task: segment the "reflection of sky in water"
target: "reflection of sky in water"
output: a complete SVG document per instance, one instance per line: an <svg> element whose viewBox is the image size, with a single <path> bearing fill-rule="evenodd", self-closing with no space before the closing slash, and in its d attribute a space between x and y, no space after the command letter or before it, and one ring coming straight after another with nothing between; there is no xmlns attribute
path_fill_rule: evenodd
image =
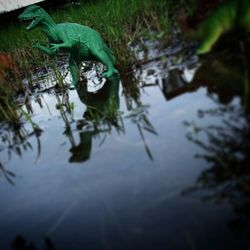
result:
<svg viewBox="0 0 250 250"><path fill-rule="evenodd" d="M45 0L0 0L0 12L3 12L12 10L27 6L31 4L33 4L44 1Z"/></svg>
<svg viewBox="0 0 250 250"><path fill-rule="evenodd" d="M6 239L0 249L8 249L7 243L14 239L17 234L21 234L31 241L41 242L44 235L48 234L59 249L103 249L111 244L114 249L155 249L163 243L173 249L184 249L192 243L200 249L212 247L214 241L222 240L227 238L228 246L235 248L236 241L231 240L230 233L225 227L226 220L231 213L229 207L204 204L196 197L181 197L180 192L195 181L201 170L207 166L206 162L194 158L194 154L200 151L199 147L187 141L185 136L187 131L182 122L186 120L197 120L197 109L206 109L216 107L215 103L207 97L205 88L200 88L197 92L184 94L167 102L158 87L149 87L144 89L141 101L145 104L150 104L148 117L157 132L158 136L145 132L145 137L154 159L152 162L147 156L137 128L129 119L124 118L126 133L118 135L113 129L101 147L100 143L103 139L102 135L92 138L92 150L89 160L79 164L68 164L71 154L69 150L71 146L68 139L62 135L65 128L63 121L59 117L59 111L55 109L55 97L44 94L45 99L53 115L52 118L45 105L41 110L38 104L32 103L34 110L34 121L39 124L44 131L41 136L42 152L40 157L36 163L36 142L33 136L30 140L34 148L24 153L21 160L15 155L5 166L16 173L15 186L7 185L2 179L0 183L0 201L1 205L0 222L0 234L2 239ZM85 107L79 100L77 93L73 89L70 93L70 101L74 101L76 106L74 113L76 119L82 117ZM124 98L120 96L120 110L127 114ZM79 140L78 132L72 123L73 134L76 140ZM224 232L219 234L213 232Z"/></svg>
<svg viewBox="0 0 250 250"><path fill-rule="evenodd" d="M146 148L136 124L128 116L132 112L127 110L122 88L120 88L120 108L126 133L118 133L114 128L108 133L99 133L90 138L91 148L88 161L85 157L86 152L77 157L86 161L69 163L72 158L72 136L75 141L76 148L81 149L88 144L88 137L81 137L83 131L77 129L77 120L82 119L86 106L80 100L75 89L69 92L69 102L74 102L74 122L70 123L72 134L70 138L65 135L65 124L56 106L57 101L54 95L45 93L42 98L43 108L38 105L33 96L32 107L34 112L31 119L43 129L41 136L41 155L37 161L37 142L35 136L28 138L33 148L24 152L21 159L14 153L9 161L6 150L1 153L1 160L6 168L14 172L17 176L14 180L15 186L9 185L5 179L0 178L0 202L1 206L0 221L0 249L9 250L10 242L20 233L24 238L38 246L42 241L44 235L48 235L55 244L57 249L116 249L144 249L209 249L244 249L241 244L247 244L243 240L235 238L227 226L228 221L233 217L232 207L228 204L201 203L199 192L181 196L180 192L193 185L202 172L210 166L208 162L193 156L205 152L198 145L187 140L186 136L189 131L195 136L195 123L204 128L210 125L221 125L223 117L211 116L205 119L200 119L197 114L198 110L216 109L220 106L208 96L207 89L193 84L193 77L199 65L197 57L188 57L182 62L174 53L167 61L153 61L143 65L137 76L142 85L140 102L144 105L149 105L146 115L158 135L143 130L146 143L151 152L153 160L146 154ZM46 84L40 82L45 89L53 86L55 82L50 71ZM88 71L86 78L99 80L93 71ZM97 85L88 85L88 90L95 92ZM194 126L184 126L183 121L190 121ZM238 107L240 101L236 97L233 104ZM65 82L70 82L70 76L67 75ZM206 195L206 191L202 190L201 193Z"/></svg>

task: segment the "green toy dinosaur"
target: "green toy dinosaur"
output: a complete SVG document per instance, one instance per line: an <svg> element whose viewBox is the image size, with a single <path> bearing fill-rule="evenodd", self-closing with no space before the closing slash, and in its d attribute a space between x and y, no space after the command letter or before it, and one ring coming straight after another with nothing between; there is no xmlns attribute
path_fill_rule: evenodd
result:
<svg viewBox="0 0 250 250"><path fill-rule="evenodd" d="M117 69L115 67L115 58L111 50L106 45L98 32L86 26L74 23L64 23L56 24L46 11L37 5L31 5L22 14L17 17L21 20L32 20L31 24L26 28L29 31L39 26L47 36L50 43L49 47L44 46L37 43L33 47L38 49L51 56L56 54L60 48L70 53L69 63L73 86L74 84L75 86L80 79L80 66L83 61L94 60L98 61L104 64L107 68L105 72L103 72L102 76L107 78L118 73Z"/></svg>
<svg viewBox="0 0 250 250"><path fill-rule="evenodd" d="M236 27L240 27L249 32L250 30L250 0L228 0L217 8L208 18L199 25L197 30L193 32L193 36L198 38L202 38L203 40L201 44L197 50L197 54L204 54L210 51L213 46L218 40L222 34Z"/></svg>

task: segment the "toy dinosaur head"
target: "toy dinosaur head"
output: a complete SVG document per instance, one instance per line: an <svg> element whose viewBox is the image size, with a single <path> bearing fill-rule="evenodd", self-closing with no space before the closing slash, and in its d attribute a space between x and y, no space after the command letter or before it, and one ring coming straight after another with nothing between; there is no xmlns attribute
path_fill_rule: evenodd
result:
<svg viewBox="0 0 250 250"><path fill-rule="evenodd" d="M32 5L28 7L27 7L25 11L21 14L18 17L19 20L23 21L32 20L32 21L28 27L25 29L30 30L32 30L33 29L43 22L43 21L48 15L46 11L40 7L36 5Z"/></svg>

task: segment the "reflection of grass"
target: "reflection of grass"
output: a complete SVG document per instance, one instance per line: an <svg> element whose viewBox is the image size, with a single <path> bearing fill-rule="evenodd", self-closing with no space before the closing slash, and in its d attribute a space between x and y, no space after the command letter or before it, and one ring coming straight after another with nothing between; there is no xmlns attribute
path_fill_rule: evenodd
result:
<svg viewBox="0 0 250 250"><path fill-rule="evenodd" d="M153 161L153 156L149 147L147 143L147 141L144 134L144 131L146 131L152 134L157 135L157 133L155 129L149 120L147 116L147 110L148 106L146 105L141 105L131 111L125 118L129 118L137 127L142 141L146 152L149 158L149 159Z"/></svg>
<svg viewBox="0 0 250 250"><path fill-rule="evenodd" d="M29 140L30 137L35 136L37 143L37 156L36 161L39 157L41 152L41 146L39 137L40 137L41 132L42 132L40 128L32 122L33 124L33 130L30 132L24 128L24 126L16 124L14 125L10 125L9 124L8 129L4 129L0 131L0 139L1 143L0 148L0 153L5 151L8 156L8 160L10 160L13 154L16 155L21 158L24 152L28 150L32 150L33 148ZM0 177L3 176L10 184L14 185L14 179L16 176L13 172L7 169L4 162L0 160Z"/></svg>
<svg viewBox="0 0 250 250"><path fill-rule="evenodd" d="M191 192L202 190L206 192L202 197L204 201L225 202L230 203L238 216L230 222L229 226L236 230L249 229L250 223L250 187L249 183L250 171L250 120L249 113L246 113L241 107L237 107L232 105L217 107L219 108L203 111L199 111L199 116L205 119L208 115L216 118L220 117L222 120L222 125L199 126L194 123L185 122L185 125L195 131L187 134L188 139L196 144L203 149L203 153L195 156L207 161L209 165L208 169L203 170L194 186L187 189L182 193L187 194Z"/></svg>
<svg viewBox="0 0 250 250"><path fill-rule="evenodd" d="M5 149L8 151L9 158L11 158L12 152L16 153L21 158L23 150L27 150L27 149L32 147L28 141L28 138L33 135L35 135L37 140L37 159L40 157L41 147L39 137L42 131L37 124L33 122L31 116L15 103L13 100L12 94L8 87L1 88L4 85L0 85L0 88L2 91L0 97L0 126L4 123L8 126L8 131L2 130L0 132L0 137L1 143L0 148L0 152ZM14 185L13 179L15 176L15 174L5 168L3 162L0 161L0 176L2 175L10 184ZM32 132L28 132L23 126L22 122L22 118L25 118L32 128ZM25 97L24 102L25 104Z"/></svg>
<svg viewBox="0 0 250 250"><path fill-rule="evenodd" d="M0 160L0 177L1 175L12 185L14 185L13 177L14 179L16 176L14 173L6 169L1 162Z"/></svg>

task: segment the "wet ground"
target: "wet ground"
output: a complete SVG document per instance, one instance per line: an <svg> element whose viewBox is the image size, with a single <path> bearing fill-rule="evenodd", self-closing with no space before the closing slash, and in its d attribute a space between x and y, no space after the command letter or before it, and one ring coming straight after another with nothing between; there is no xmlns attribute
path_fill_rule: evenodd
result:
<svg viewBox="0 0 250 250"><path fill-rule="evenodd" d="M0 249L71 249L165 249L249 249L249 201L249 142L250 132L246 88L247 73L245 53L239 53L234 57L225 57L222 51L219 55L213 55L202 60L194 55L194 46L177 41L179 45L159 50L158 42L142 42L147 44L148 53L140 52L140 44L133 45L133 49L142 63L140 68L135 69L120 79L114 77L104 83L95 70L87 71L88 84L84 81L75 89L71 90L54 87L55 81L48 78L44 72L40 74L38 87L34 88L23 110L32 117L32 122L25 121L19 130L10 129L5 123L1 125L0 205ZM61 69L68 82L67 65L61 64ZM245 46L243 42L239 47L244 50Z"/></svg>

